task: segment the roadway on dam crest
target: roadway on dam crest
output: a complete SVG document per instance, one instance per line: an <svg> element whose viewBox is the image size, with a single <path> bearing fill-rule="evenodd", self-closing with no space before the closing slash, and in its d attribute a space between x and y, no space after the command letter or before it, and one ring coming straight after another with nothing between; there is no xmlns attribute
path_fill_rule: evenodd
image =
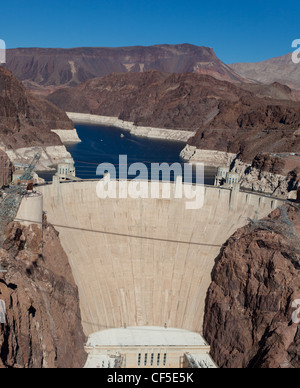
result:
<svg viewBox="0 0 300 388"><path fill-rule="evenodd" d="M68 256L79 292L83 325L86 335L106 329L134 326L148 326L173 327L201 333L203 321L206 293L211 281L211 272L221 247L234 232L248 223L250 218L261 218L266 216L280 204L276 199L243 192L234 192L230 190L213 187L205 187L205 195L204 206L197 210L186 210L186 199L131 199L98 199L96 192L97 182L90 181L38 187L44 198L44 206L49 222L54 224L59 232L62 244Z"/></svg>

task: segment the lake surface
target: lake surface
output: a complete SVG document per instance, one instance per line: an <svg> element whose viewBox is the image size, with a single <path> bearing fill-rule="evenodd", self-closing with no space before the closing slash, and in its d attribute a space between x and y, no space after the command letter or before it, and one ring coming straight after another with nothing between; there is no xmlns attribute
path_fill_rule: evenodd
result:
<svg viewBox="0 0 300 388"><path fill-rule="evenodd" d="M116 169L117 177L119 172L119 155L127 155L128 162L128 166L137 162L142 162L147 166L150 174L150 169L151 163L169 163L167 164L179 163L183 166L184 160L180 157L180 153L185 145L183 142L157 139L152 139L144 137L137 137L123 130L118 128L95 125L90 125L76 124L75 126L82 143L66 146L75 161L76 174L79 178L86 179L99 179L102 177L97 174L97 168L100 163L110 163L114 165ZM206 168L205 173L205 184L213 184L216 169L212 168ZM192 174L193 181L197 180L195 167ZM171 181L175 177L171 174ZM128 178L133 178L137 175L133 175ZM161 175L159 179L164 179Z"/></svg>

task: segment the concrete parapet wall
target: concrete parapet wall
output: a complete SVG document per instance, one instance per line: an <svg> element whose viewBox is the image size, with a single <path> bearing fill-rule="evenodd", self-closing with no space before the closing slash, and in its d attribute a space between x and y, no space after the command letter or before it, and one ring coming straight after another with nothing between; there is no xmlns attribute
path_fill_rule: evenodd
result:
<svg viewBox="0 0 300 388"><path fill-rule="evenodd" d="M271 198L240 192L233 194L231 190L205 186L204 206L198 210L186 210L185 199L109 199L99 199L96 194L97 182L83 182L44 186L40 188L44 196L44 206L49 222L53 223L60 234L62 244L68 256L79 291L84 330L87 335L108 328L118 328L124 326L163 326L179 328L201 333L206 293L211 281L211 272L222 245L239 228L247 224L249 218L260 218L268 215L277 205L277 201Z"/></svg>
<svg viewBox="0 0 300 388"><path fill-rule="evenodd" d="M35 194L27 195L23 197L15 220L23 225L28 226L31 224L38 224L42 228L43 212L43 196L39 192Z"/></svg>

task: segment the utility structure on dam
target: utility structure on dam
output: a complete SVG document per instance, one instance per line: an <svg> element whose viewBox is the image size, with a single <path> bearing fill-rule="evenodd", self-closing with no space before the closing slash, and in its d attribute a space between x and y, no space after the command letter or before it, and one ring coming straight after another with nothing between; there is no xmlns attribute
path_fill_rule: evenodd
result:
<svg viewBox="0 0 300 388"><path fill-rule="evenodd" d="M30 203L38 201L41 209L43 208L41 194L36 195L33 201L29 200L29 203L25 204L22 198L27 198L31 197L30 193L26 189L27 184L32 181L34 170L40 158L40 154L36 154L33 159L31 163L25 168L22 174L19 178L18 183L13 184L7 189L2 193L2 198L0 204L0 245L2 245L4 237L4 231L6 226L16 218L17 212L23 209L24 214L21 215L26 216L29 214L34 213L33 219L30 215L27 219L31 223L35 223L37 219L35 216L35 204L32 210L29 204Z"/></svg>
<svg viewBox="0 0 300 388"><path fill-rule="evenodd" d="M97 333L111 329L121 330L126 337L126 328L153 327L165 329L174 328L201 334L203 321L206 293L211 281L211 274L216 258L227 239L239 228L247 224L252 219L265 217L278 206L279 200L272 198L240 191L236 188L204 187L204 206L197 210L187 210L184 198L174 198L176 183L171 183L172 193L169 199L163 198L110 198L100 199L96 194L98 182L94 181L72 183L60 183L39 187L44 199L44 206L48 219L60 233L61 242L68 256L79 292L82 320L85 333L92 338L98 338ZM118 331L116 344L123 342ZM160 190L164 188L165 182L159 182ZM164 352L168 354L168 348L166 344ZM117 188L122 182L116 181ZM144 341L144 349L149 341ZM136 349L136 361L139 353Z"/></svg>
<svg viewBox="0 0 300 388"><path fill-rule="evenodd" d="M28 190L31 186L35 168L37 163L40 158L40 154L36 154L30 164L25 166L25 167L18 179L18 182L13 184L1 193L0 210L0 248L5 240L5 227L11 222L15 220L20 221L23 225L38 224L42 228L43 210L43 198L41 193L33 192L33 190ZM8 264L6 261L5 264L0 259L0 273L6 273Z"/></svg>

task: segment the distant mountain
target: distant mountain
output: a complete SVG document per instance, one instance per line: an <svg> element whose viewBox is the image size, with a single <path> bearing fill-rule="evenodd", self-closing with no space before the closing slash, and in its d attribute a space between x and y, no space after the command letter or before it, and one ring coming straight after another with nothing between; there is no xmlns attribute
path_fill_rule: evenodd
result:
<svg viewBox="0 0 300 388"><path fill-rule="evenodd" d="M20 81L15 78L10 72L0 67L0 145L4 145L10 148L16 148L29 147L38 145L49 146L60 145L62 144L59 138L55 133L51 132L51 129L73 129L74 125L68 118L65 113L49 102L36 96L32 96L25 88Z"/></svg>
<svg viewBox="0 0 300 388"><path fill-rule="evenodd" d="M286 152L300 148L300 138L298 129L300 128L300 103L292 101L257 97L253 92L245 90L240 86L205 75L187 73L181 74L171 74L154 71L141 73L115 74L90 80L75 87L61 89L46 97L49 101L66 111L118 117L123 120L134 122L136 125L185 130L198 130L196 136L191 140L191 144L203 149L212 149L237 153L241 153L246 160L250 161L260 152ZM286 94L290 93L287 87ZM277 90L282 89L281 84Z"/></svg>
<svg viewBox="0 0 300 388"><path fill-rule="evenodd" d="M191 72L211 75L218 79L234 82L244 81L235 71L218 59L212 48L200 47L188 44L179 45L161 45L146 47L141 46L114 48L85 48L63 49L25 48L7 50L7 62L6 67L29 88L39 94L46 94L61 86L73 86L90 79L114 73L143 72L151 69L171 73L178 73Z"/></svg>
<svg viewBox="0 0 300 388"><path fill-rule="evenodd" d="M300 90L300 64L294 64L292 60L292 53L287 55L267 60L262 62L252 63L239 63L231 64L230 68L241 76L251 80L257 81L265 84L269 84L275 82L287 85L293 89Z"/></svg>
<svg viewBox="0 0 300 388"><path fill-rule="evenodd" d="M263 97L272 98L278 100L284 100L299 101L300 94L298 95L297 91L292 89L285 85L281 84L277 82L274 82L270 84L250 83L241 83L239 86L245 90L253 92L256 96L265 98Z"/></svg>

